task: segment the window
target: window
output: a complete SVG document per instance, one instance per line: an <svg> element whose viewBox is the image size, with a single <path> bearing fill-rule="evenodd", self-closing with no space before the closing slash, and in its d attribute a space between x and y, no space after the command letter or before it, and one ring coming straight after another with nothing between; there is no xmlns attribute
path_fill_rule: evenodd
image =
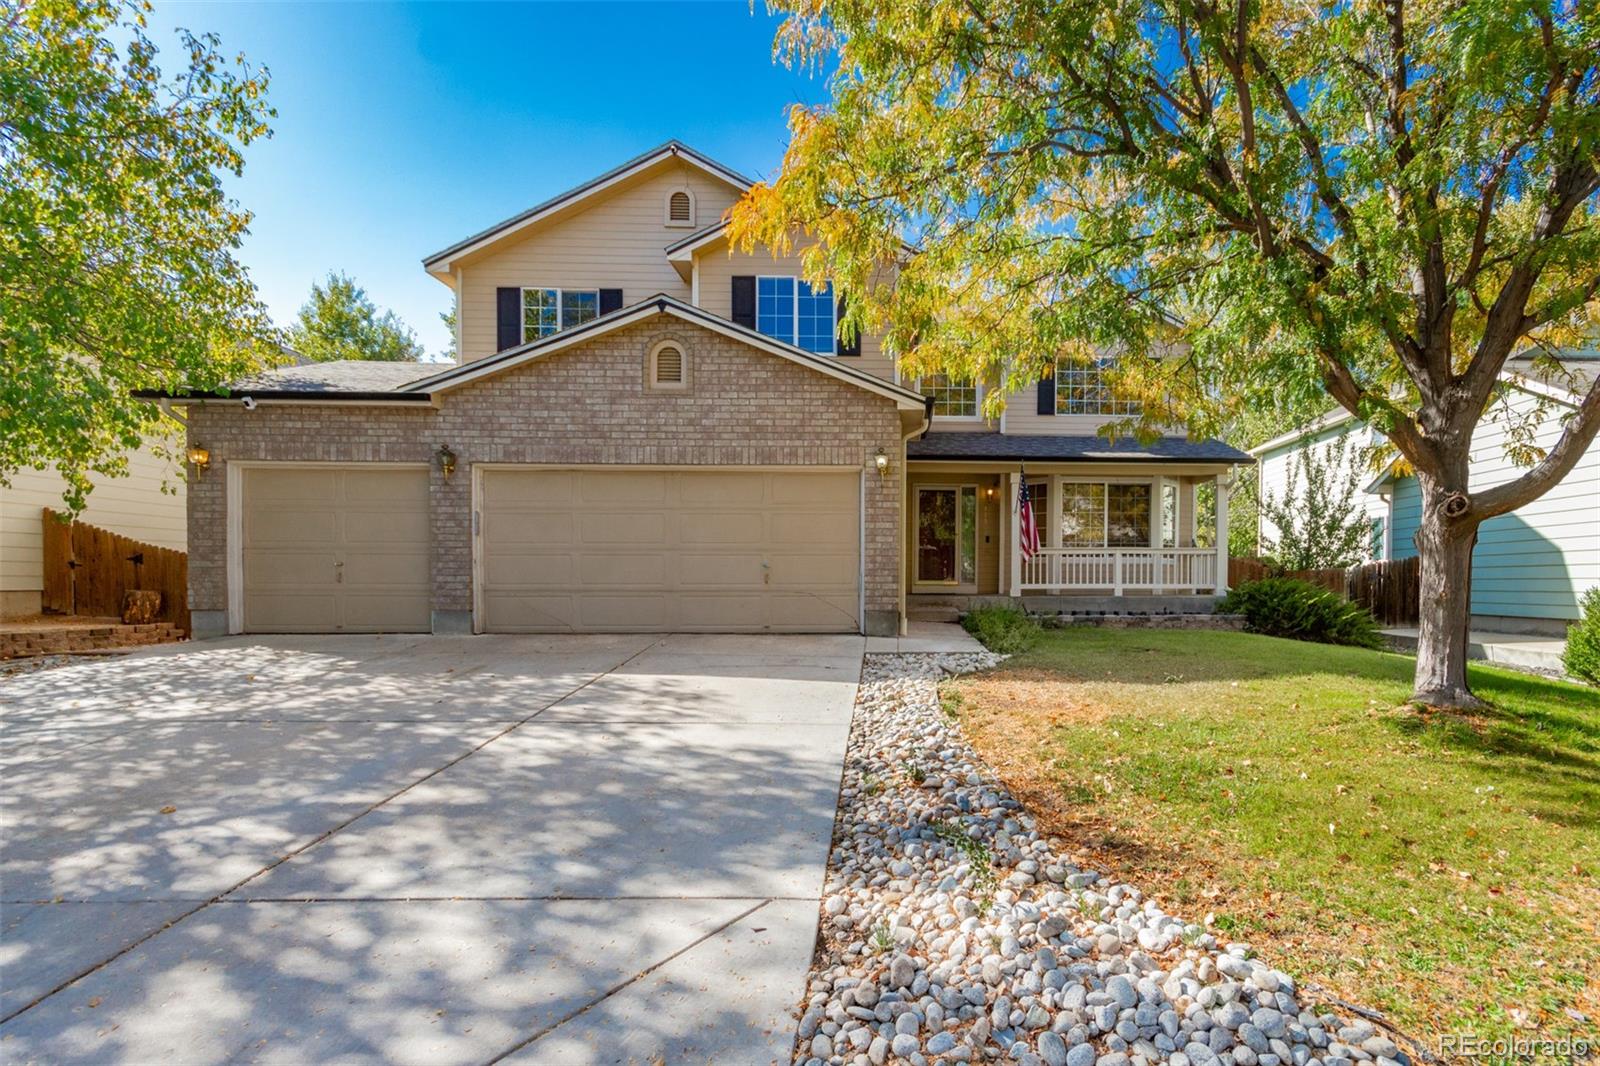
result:
<svg viewBox="0 0 1600 1066"><path fill-rule="evenodd" d="M673 190L667 198L666 213L666 225L674 227L693 227L695 214L693 194L687 190Z"/></svg>
<svg viewBox="0 0 1600 1066"><path fill-rule="evenodd" d="M550 288L526 288L522 290L523 304L523 342L550 335L560 330L580 325L598 317L599 290L566 290Z"/></svg>
<svg viewBox="0 0 1600 1066"><path fill-rule="evenodd" d="M1107 358L1087 362L1061 360L1056 366L1056 413L1079 415L1121 415L1136 416L1142 412L1139 401L1117 397L1104 380L1115 361Z"/></svg>
<svg viewBox="0 0 1600 1066"><path fill-rule="evenodd" d="M762 276L757 278L757 330L763 334L818 354L835 354L835 303L831 281L819 288L814 288L803 280L791 277Z"/></svg>
<svg viewBox="0 0 1600 1066"><path fill-rule="evenodd" d="M1064 482L1061 486L1061 546L1066 547L1149 547L1151 532L1151 486L1147 484Z"/></svg>
<svg viewBox="0 0 1600 1066"><path fill-rule="evenodd" d="M1162 488L1161 513L1161 541L1163 548L1177 547L1177 534L1179 518L1179 490L1177 485L1170 482L1164 482Z"/></svg>
<svg viewBox="0 0 1600 1066"><path fill-rule="evenodd" d="M951 383L946 375L934 375L922 379L922 394L934 399L934 415L950 418L979 418L981 392L976 383Z"/></svg>
<svg viewBox="0 0 1600 1066"><path fill-rule="evenodd" d="M675 341L664 341L659 343L651 350L650 361L650 383L653 388L669 390L682 390L686 384L685 356L683 350Z"/></svg>

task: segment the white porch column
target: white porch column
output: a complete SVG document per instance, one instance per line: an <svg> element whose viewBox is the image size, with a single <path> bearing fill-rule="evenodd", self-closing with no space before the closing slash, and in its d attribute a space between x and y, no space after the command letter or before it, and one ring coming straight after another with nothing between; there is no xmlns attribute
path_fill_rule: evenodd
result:
<svg viewBox="0 0 1600 1066"><path fill-rule="evenodd" d="M1229 493L1227 476L1219 474L1215 479L1216 548L1217 556L1217 566L1216 591L1219 595L1228 592L1228 562L1229 558L1228 535L1228 501Z"/></svg>
<svg viewBox="0 0 1600 1066"><path fill-rule="evenodd" d="M1005 510L1007 517L1005 527L1007 536L1006 547L1008 566L1007 595L1017 597L1021 595L1022 573L1022 562L1020 548L1020 527L1017 507L1021 492L1018 473L1012 472L1007 475L1005 483L1009 489Z"/></svg>

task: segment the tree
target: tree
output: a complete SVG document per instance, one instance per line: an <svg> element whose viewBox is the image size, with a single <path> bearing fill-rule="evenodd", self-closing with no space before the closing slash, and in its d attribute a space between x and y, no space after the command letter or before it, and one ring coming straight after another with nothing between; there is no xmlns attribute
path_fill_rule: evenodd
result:
<svg viewBox="0 0 1600 1066"><path fill-rule="evenodd" d="M299 311L298 320L288 331L289 343L299 354L315 362L339 360L416 361L422 358L423 350L412 331L391 310L380 314L364 289L343 273L329 272L325 284L313 283L311 296Z"/></svg>
<svg viewBox="0 0 1600 1066"><path fill-rule="evenodd" d="M775 0L787 13L776 47L789 63L833 66L830 105L791 111L791 139L779 177L755 186L733 212L737 244L787 248L798 230L817 239L802 258L812 281L831 276L848 297L845 329L881 328L910 373L939 371L1026 388L1059 356L1081 358L1097 348L1120 352L1118 386L1145 399L1144 429L1163 423L1211 436L1241 407L1326 395L1383 432L1415 471L1422 491L1422 606L1414 699L1434 706L1474 706L1465 673L1469 562L1480 523L1535 499L1566 475L1600 429L1600 388L1591 388L1559 440L1509 483L1473 490L1466 475L1473 434L1512 354L1536 349L1544 362L1597 327L1600 245L1595 199L1600 183L1600 6L1569 0L1470 3L1418 0L1299 7L1251 0L942 0L887 4L871 0ZM875 281L893 263L895 285Z"/></svg>
<svg viewBox="0 0 1600 1066"><path fill-rule="evenodd" d="M439 313L440 322L446 327L449 337L448 347L440 353L440 361L455 362L459 361L458 342L457 310L453 304L449 311Z"/></svg>
<svg viewBox="0 0 1600 1066"><path fill-rule="evenodd" d="M1357 564L1369 554L1374 527L1359 501L1368 449L1357 449L1360 454L1351 456L1348 433L1329 442L1325 447L1307 446L1288 460L1282 497L1269 490L1259 504L1260 514L1275 526L1277 538L1261 546L1278 566L1287 570L1344 568Z"/></svg>
<svg viewBox="0 0 1600 1066"><path fill-rule="evenodd" d="M123 455L148 435L165 436L162 414L129 395L136 389L211 389L257 368L272 339L271 324L236 253L251 217L224 193L222 175L242 173L244 146L268 134L267 72L221 56L217 37L178 31L184 60L173 78L164 77L145 29L146 5L104 0L0 0L0 483L17 470L54 463L67 484L65 506L74 513L84 505L91 470L113 476L126 470Z"/></svg>

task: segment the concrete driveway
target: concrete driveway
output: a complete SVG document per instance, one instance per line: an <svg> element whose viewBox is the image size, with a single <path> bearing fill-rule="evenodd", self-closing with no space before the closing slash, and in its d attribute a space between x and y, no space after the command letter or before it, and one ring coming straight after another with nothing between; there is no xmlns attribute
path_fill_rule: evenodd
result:
<svg viewBox="0 0 1600 1066"><path fill-rule="evenodd" d="M237 637L0 679L0 1060L11 1062L415 1062L419 1063L786 1062L809 963L863 641L854 637L619 636L435 638L429 637Z"/></svg>

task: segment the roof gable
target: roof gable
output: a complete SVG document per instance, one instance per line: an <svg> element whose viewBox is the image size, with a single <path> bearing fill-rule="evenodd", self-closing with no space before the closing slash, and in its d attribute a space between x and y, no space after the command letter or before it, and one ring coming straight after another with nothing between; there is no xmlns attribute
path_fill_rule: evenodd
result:
<svg viewBox="0 0 1600 1066"><path fill-rule="evenodd" d="M654 148L596 177L425 258L422 263L429 272L438 275L448 275L455 261L505 238L521 232L556 214L570 209L666 162L674 161L695 168L743 193L751 187L752 180L675 140L671 140Z"/></svg>
<svg viewBox="0 0 1600 1066"><path fill-rule="evenodd" d="M926 400L917 392L838 362L836 357L818 355L771 338L664 294L657 294L642 301L579 325L406 384L396 390L401 393L439 394L503 372L618 330L658 316L671 316L734 339L749 346L894 401L901 410L924 411Z"/></svg>

